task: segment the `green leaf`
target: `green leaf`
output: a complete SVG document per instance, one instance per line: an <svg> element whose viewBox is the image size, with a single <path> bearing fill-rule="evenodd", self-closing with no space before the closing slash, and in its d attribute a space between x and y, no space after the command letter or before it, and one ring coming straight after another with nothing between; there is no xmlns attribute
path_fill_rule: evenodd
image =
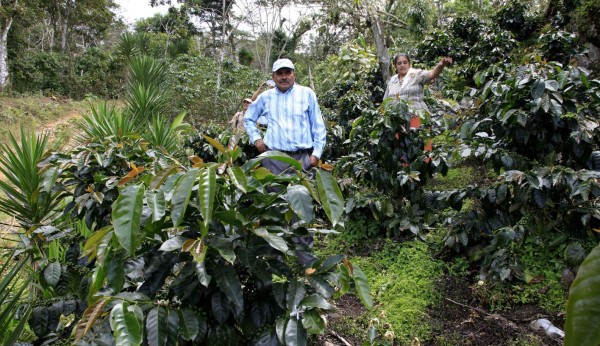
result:
<svg viewBox="0 0 600 346"><path fill-rule="evenodd" d="M358 265L352 265L352 277L353 277L357 293L360 299L363 304L367 309L371 310L373 306L372 299L370 293L370 288L366 277L363 272Z"/></svg>
<svg viewBox="0 0 600 346"><path fill-rule="evenodd" d="M61 275L61 266L59 262L50 262L44 271L44 278L45 280L49 285L54 287L59 282Z"/></svg>
<svg viewBox="0 0 600 346"><path fill-rule="evenodd" d="M553 99L550 101L551 105L550 109L552 114L556 116L561 116L563 113L562 105L556 100Z"/></svg>
<svg viewBox="0 0 600 346"><path fill-rule="evenodd" d="M166 345L167 337L167 309L161 306L157 306L148 313L146 321L146 325L147 341L150 346L159 346Z"/></svg>
<svg viewBox="0 0 600 346"><path fill-rule="evenodd" d="M195 339L198 334L199 330L199 323L197 318L192 310L188 308L185 308L178 310L180 322L181 320L180 329L183 339L187 341L191 341Z"/></svg>
<svg viewBox="0 0 600 346"><path fill-rule="evenodd" d="M110 325L115 339L116 345L141 345L143 340L142 326L143 320L143 313L140 307L136 305L130 305L126 302L123 301L116 304L111 311L110 316Z"/></svg>
<svg viewBox="0 0 600 346"><path fill-rule="evenodd" d="M344 255L338 254L337 254L327 258L318 268L316 273L320 274L325 273L327 272L338 264L344 259Z"/></svg>
<svg viewBox="0 0 600 346"><path fill-rule="evenodd" d="M301 182L302 185L307 188L310 193L310 194L315 201L320 204L321 204L321 202L319 198L318 192L311 180L309 180L303 179Z"/></svg>
<svg viewBox="0 0 600 346"><path fill-rule="evenodd" d="M150 189L155 190L153 189L158 189L165 181L168 178L174 173L177 172L177 166L173 165L159 172L151 183L150 185Z"/></svg>
<svg viewBox="0 0 600 346"><path fill-rule="evenodd" d="M302 171L302 164L298 161L286 154L279 151L274 150L270 150L263 153L256 158L263 159L267 158L275 160L286 163L295 168L298 172Z"/></svg>
<svg viewBox="0 0 600 346"><path fill-rule="evenodd" d="M166 345L178 345L179 327L179 314L174 310L168 309L167 322L167 340Z"/></svg>
<svg viewBox="0 0 600 346"><path fill-rule="evenodd" d="M231 180L238 189L245 193L247 192L248 182L246 177L243 171L240 167L235 166L233 167L226 168Z"/></svg>
<svg viewBox="0 0 600 346"><path fill-rule="evenodd" d="M286 319L282 317L281 317L277 319L275 326L275 332L278 340L280 344L285 345L285 331Z"/></svg>
<svg viewBox="0 0 600 346"><path fill-rule="evenodd" d="M212 277L206 272L206 268L204 263L195 263L195 268L194 266L195 273L199 280L202 285L206 287L209 285Z"/></svg>
<svg viewBox="0 0 600 346"><path fill-rule="evenodd" d="M317 293L321 295L327 299L331 298L335 292L334 289L325 279L318 275L312 275L308 277L308 282L310 286L314 288Z"/></svg>
<svg viewBox="0 0 600 346"><path fill-rule="evenodd" d="M120 245L127 251L129 255L133 256L135 252L137 235L139 230L143 206L144 187L141 185L131 185L123 189L113 206L112 219L116 236Z"/></svg>
<svg viewBox="0 0 600 346"><path fill-rule="evenodd" d="M145 191L145 195L148 206L150 208L152 215L152 220L156 222L156 221L160 221L165 214L166 203L164 193L162 190Z"/></svg>
<svg viewBox="0 0 600 346"><path fill-rule="evenodd" d="M200 171L200 180L199 184L198 193L200 208L204 221L204 225L207 226L212 222L212 219L214 207L214 203L216 192L217 187L216 180L216 171L212 168L208 167Z"/></svg>
<svg viewBox="0 0 600 346"><path fill-rule="evenodd" d="M555 80L546 80L545 83L545 89L551 91L557 91L559 87L559 83Z"/></svg>
<svg viewBox="0 0 600 346"><path fill-rule="evenodd" d="M231 240L226 238L212 238L210 245L217 250L222 257L229 263L233 264L236 258L236 254L235 254Z"/></svg>
<svg viewBox="0 0 600 346"><path fill-rule="evenodd" d="M548 94L544 94L541 99L541 106L544 111L544 112L548 113L550 109L550 99Z"/></svg>
<svg viewBox="0 0 600 346"><path fill-rule="evenodd" d="M340 267L339 292L340 295L346 294L349 291L350 287L350 278L351 280L349 268L345 265L344 265Z"/></svg>
<svg viewBox="0 0 600 346"><path fill-rule="evenodd" d="M263 238L274 248L284 253L287 253L289 249L287 244L284 239L280 236L270 233L267 229L263 228L259 228L255 229L251 229L253 233Z"/></svg>
<svg viewBox="0 0 600 346"><path fill-rule="evenodd" d="M531 95L534 100L541 98L545 90L546 86L544 79L539 79L534 81L531 87Z"/></svg>
<svg viewBox="0 0 600 346"><path fill-rule="evenodd" d="M163 243L159 249L159 250L167 252L178 250L181 250L183 245L189 238L181 236L176 236L174 237L169 239Z"/></svg>
<svg viewBox="0 0 600 346"><path fill-rule="evenodd" d="M93 271L92 278L89 289L88 290L88 300L92 301L95 294L103 287L106 276L105 272L105 268L101 266L97 266Z"/></svg>
<svg viewBox="0 0 600 346"><path fill-rule="evenodd" d="M49 309L45 306L34 307L29 324L33 330L36 336L41 337L45 335L48 331L49 313Z"/></svg>
<svg viewBox="0 0 600 346"><path fill-rule="evenodd" d="M242 286L237 274L233 266L228 265L221 268L215 271L213 275L216 281L217 285L220 289L226 296L235 308L235 312L237 317L241 316L243 314L244 304Z"/></svg>
<svg viewBox="0 0 600 346"><path fill-rule="evenodd" d="M173 194L171 201L171 217L174 227L177 227L182 221L190 199L193 186L197 177L198 173L198 169L192 169L184 174L179 180L176 185Z"/></svg>
<svg viewBox="0 0 600 346"><path fill-rule="evenodd" d="M107 258L106 269L106 276L107 282L109 286L114 292L118 293L123 289L125 282L125 272L124 268L125 258L125 251L121 249L117 249L110 252L111 258Z"/></svg>
<svg viewBox="0 0 600 346"><path fill-rule="evenodd" d="M324 332L325 326L324 320L316 310L311 310L305 312L302 319L302 325L307 329L308 333L313 334L320 334Z"/></svg>
<svg viewBox="0 0 600 346"><path fill-rule="evenodd" d="M303 346L307 344L307 335L306 331L303 327L299 320L295 318L290 318L287 323L285 331L285 346Z"/></svg>
<svg viewBox="0 0 600 346"><path fill-rule="evenodd" d="M597 245L584 260L580 266L577 275L570 288L567 309L565 327L565 346L594 345L600 344L600 309L600 245Z"/></svg>
<svg viewBox="0 0 600 346"><path fill-rule="evenodd" d="M313 199L311 198L309 190L305 186L299 185L292 185L287 188L287 198L293 211L306 223L310 223L314 220Z"/></svg>
<svg viewBox="0 0 600 346"><path fill-rule="evenodd" d="M341 191L333 176L327 172L318 170L316 176L317 188L323 208L330 221L331 221L334 227L340 222L344 211L344 203Z"/></svg>
<svg viewBox="0 0 600 346"><path fill-rule="evenodd" d="M327 302L325 298L324 298L320 295L316 294L312 294L312 295L307 296L300 302L300 306L305 307L309 307L321 309L326 310L333 310L336 308L335 307Z"/></svg>
<svg viewBox="0 0 600 346"><path fill-rule="evenodd" d="M306 292L304 285L302 282L295 280L288 282L286 302L286 306L289 311L294 311L298 309L300 303L305 296Z"/></svg>

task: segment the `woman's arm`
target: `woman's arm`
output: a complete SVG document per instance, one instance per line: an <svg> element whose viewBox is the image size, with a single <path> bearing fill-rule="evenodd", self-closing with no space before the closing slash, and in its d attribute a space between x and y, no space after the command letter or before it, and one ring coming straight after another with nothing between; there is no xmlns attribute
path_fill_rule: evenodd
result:
<svg viewBox="0 0 600 346"><path fill-rule="evenodd" d="M267 85L265 80L260 86L259 86L253 94L251 98L252 101L255 101L258 96L263 92Z"/></svg>
<svg viewBox="0 0 600 346"><path fill-rule="evenodd" d="M429 72L429 80L432 80L438 77L441 73L444 68L445 67L451 64L453 61L451 57L445 57L440 60L440 62L430 71Z"/></svg>

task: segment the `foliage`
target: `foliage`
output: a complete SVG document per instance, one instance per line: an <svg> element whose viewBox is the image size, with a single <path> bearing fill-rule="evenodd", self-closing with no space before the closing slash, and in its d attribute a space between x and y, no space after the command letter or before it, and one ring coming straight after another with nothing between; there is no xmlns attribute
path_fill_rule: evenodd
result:
<svg viewBox="0 0 600 346"><path fill-rule="evenodd" d="M600 193L598 172L585 170L591 167L590 158L599 138L598 125L595 117L600 101L597 96L598 81L589 80L585 72L577 68L564 68L558 63L546 63L539 60L524 66L495 66L477 75L476 82L483 87L477 93L480 103L479 114L462 125L461 132L462 144L459 153L461 157L470 157L493 164L501 179L495 186L467 190L464 197L475 197L478 207L453 220L447 238L447 245L455 247L480 242L482 233L490 235L491 240L484 253L483 269L494 277L503 280L520 277L520 271L512 264L520 262L506 251L512 244L521 242L530 234L556 234L557 230L568 230L568 237L585 237L598 219L597 205Z"/></svg>
<svg viewBox="0 0 600 346"><path fill-rule="evenodd" d="M166 114L170 108L170 102L172 98L172 93L169 87L169 78L167 66L161 61L151 57L143 55L131 58L129 66L128 81L125 92L124 98L127 108L127 112L130 116L134 117L136 122L147 123L154 116Z"/></svg>
<svg viewBox="0 0 600 346"><path fill-rule="evenodd" d="M572 14L572 21L577 30L577 31L583 42L590 42L597 47L600 47L600 39L598 33L597 19L600 15L600 5L597 1L591 0L582 0L579 5Z"/></svg>
<svg viewBox="0 0 600 346"><path fill-rule="evenodd" d="M535 33L539 23L539 18L528 13L528 9L526 4L515 0L511 0L506 5L501 7L493 16L492 18L495 23L503 29L507 30L513 33L518 41L522 41L530 37Z"/></svg>
<svg viewBox="0 0 600 346"><path fill-rule="evenodd" d="M89 93L102 97L113 99L118 97L122 91L121 88L123 80L121 63L106 51L98 48L89 48L83 52L79 58L75 61L74 74L74 81L71 94L76 98L81 98Z"/></svg>
<svg viewBox="0 0 600 346"><path fill-rule="evenodd" d="M576 277L569 291L569 299L567 307L567 319L565 325L565 345L569 346L574 345L592 345L600 342L600 334L595 326L598 322L597 308L599 303L600 293L598 282L600 275L599 271L600 249L600 245L597 245L590 253L581 265Z"/></svg>
<svg viewBox="0 0 600 346"><path fill-rule="evenodd" d="M216 89L216 77L214 73L217 69L216 63L211 59L187 55L179 57L174 61L170 71L174 93L173 102L177 105L173 110L177 112L187 112L190 123L194 126L199 126L206 122L225 124L241 106L241 100L250 96L254 91L264 80L260 73L249 68L227 60L223 65L221 89Z"/></svg>
<svg viewBox="0 0 600 346"><path fill-rule="evenodd" d="M21 129L21 140L19 144L12 134L9 136L12 146L0 143L0 148L3 152L0 158L0 170L7 180L0 180L0 189L4 195L0 202L0 211L12 216L17 220L22 228L31 232L41 225L52 220L56 217L56 209L59 205L63 196L63 192L55 186L60 170L45 163L47 136L26 135Z"/></svg>
<svg viewBox="0 0 600 346"><path fill-rule="evenodd" d="M322 76L323 81L320 86L323 96L319 99L324 116L329 122L331 128L328 129L327 146L325 150L325 156L333 158L337 158L349 152L343 144L351 129L352 122L366 112L372 113L376 103L383 97L384 87L380 74L374 48L367 45L364 39L360 39L355 43L342 47L339 55L330 55L317 72Z"/></svg>
<svg viewBox="0 0 600 346"><path fill-rule="evenodd" d="M448 32L438 30L428 33L425 37L417 46L417 56L427 64L435 64L440 56L450 56L460 65L457 74L469 83L472 83L472 78L477 71L487 68L490 64L512 60L511 54L517 43L510 32L501 29L496 24L471 17L460 17L453 21Z"/></svg>
<svg viewBox="0 0 600 346"><path fill-rule="evenodd" d="M14 72L13 83L13 91L20 93L32 93L40 91L47 95L65 95L80 99L89 94L113 98L119 94L123 77L120 62L114 59L108 52L98 48L90 48L77 57L71 57L61 53L37 51L33 51L23 57L12 61L12 68Z"/></svg>
<svg viewBox="0 0 600 346"><path fill-rule="evenodd" d="M157 125L161 118L156 116L147 140L137 132L134 119L104 104L82 120L84 143L68 153L55 153L48 158L58 178L51 186L59 192L68 186L71 194L61 220L48 220L35 231L38 257L37 282L43 302L35 301L28 323L40 342L68 341L70 334L76 341L97 342L103 340L133 344L165 342L181 338L198 343L222 344L257 343L307 344L307 334L322 333L325 327L323 313L335 309L329 301L353 290L369 309L372 303L366 278L358 266L339 255L315 258L312 248L297 240L319 232L329 233L328 224L337 227L342 224L343 200L334 178L325 171L317 171L314 180L302 171L298 162L281 153L271 152L241 165L234 164L241 153L239 146L227 149L215 139L203 136L217 151L214 162L205 162L191 152L189 166L179 160L180 154L167 150L180 148L172 138L181 124L182 116L169 126ZM289 163L298 171L294 176L275 176L257 165L266 157ZM80 220L74 229L64 222L70 220ZM58 323L62 316L71 320L68 324ZM298 263L301 256L310 260Z"/></svg>
<svg viewBox="0 0 600 346"><path fill-rule="evenodd" d="M42 91L47 94L60 94L58 95L68 94L69 88L67 81L64 77L68 75L69 67L67 56L61 53L37 51L27 55L20 59L12 62L12 70L14 71L13 84L13 90L20 92Z"/></svg>
<svg viewBox="0 0 600 346"><path fill-rule="evenodd" d="M565 233L557 235L546 233L539 234L534 232L521 233L513 242L496 247L503 252L497 252L494 257L488 258L498 263L489 267L493 269L510 267L517 280L502 285L496 284L496 280L482 280L472 292L482 301L487 302L492 310L502 310L516 304L536 304L551 313L558 313L564 311L566 299L565 286L569 284L562 277L565 272L570 273L572 267L563 257L563 253L568 246L565 241L566 237ZM503 274L492 272L492 276Z"/></svg>
<svg viewBox="0 0 600 346"><path fill-rule="evenodd" d="M578 53L578 46L575 38L575 34L566 32L561 30L552 30L546 33L545 33L539 37L540 48L543 53L543 58L550 61L557 61L564 65L568 64L570 59Z"/></svg>
<svg viewBox="0 0 600 346"><path fill-rule="evenodd" d="M0 326L3 332L0 338L1 345L10 345L15 343L24 330L27 321L31 313L31 306L23 302L27 293L26 289L34 277L29 271L27 264L31 259L29 255L24 255L19 258L14 257L16 250L9 254L4 250L0 255L5 261L0 268L0 272L3 276L0 286Z"/></svg>

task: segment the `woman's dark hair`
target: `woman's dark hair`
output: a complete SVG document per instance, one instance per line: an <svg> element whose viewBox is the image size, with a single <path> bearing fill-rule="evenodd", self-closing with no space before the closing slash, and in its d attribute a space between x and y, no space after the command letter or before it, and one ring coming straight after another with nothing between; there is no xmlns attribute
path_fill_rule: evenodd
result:
<svg viewBox="0 0 600 346"><path fill-rule="evenodd" d="M406 53L399 53L395 55L393 59L393 65L395 66L399 57L406 57L407 61L408 59L409 64L412 64L410 56Z"/></svg>

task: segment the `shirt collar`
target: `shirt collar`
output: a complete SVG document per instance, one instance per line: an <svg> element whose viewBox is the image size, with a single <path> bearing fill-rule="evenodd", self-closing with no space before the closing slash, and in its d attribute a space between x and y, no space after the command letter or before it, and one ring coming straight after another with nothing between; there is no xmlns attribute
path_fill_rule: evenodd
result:
<svg viewBox="0 0 600 346"><path fill-rule="evenodd" d="M294 82L291 87L284 92L283 92L279 89L277 88L279 87L275 87L275 89L278 93L282 94L286 94L287 93L291 91L289 90L292 90L297 83L295 82Z"/></svg>

